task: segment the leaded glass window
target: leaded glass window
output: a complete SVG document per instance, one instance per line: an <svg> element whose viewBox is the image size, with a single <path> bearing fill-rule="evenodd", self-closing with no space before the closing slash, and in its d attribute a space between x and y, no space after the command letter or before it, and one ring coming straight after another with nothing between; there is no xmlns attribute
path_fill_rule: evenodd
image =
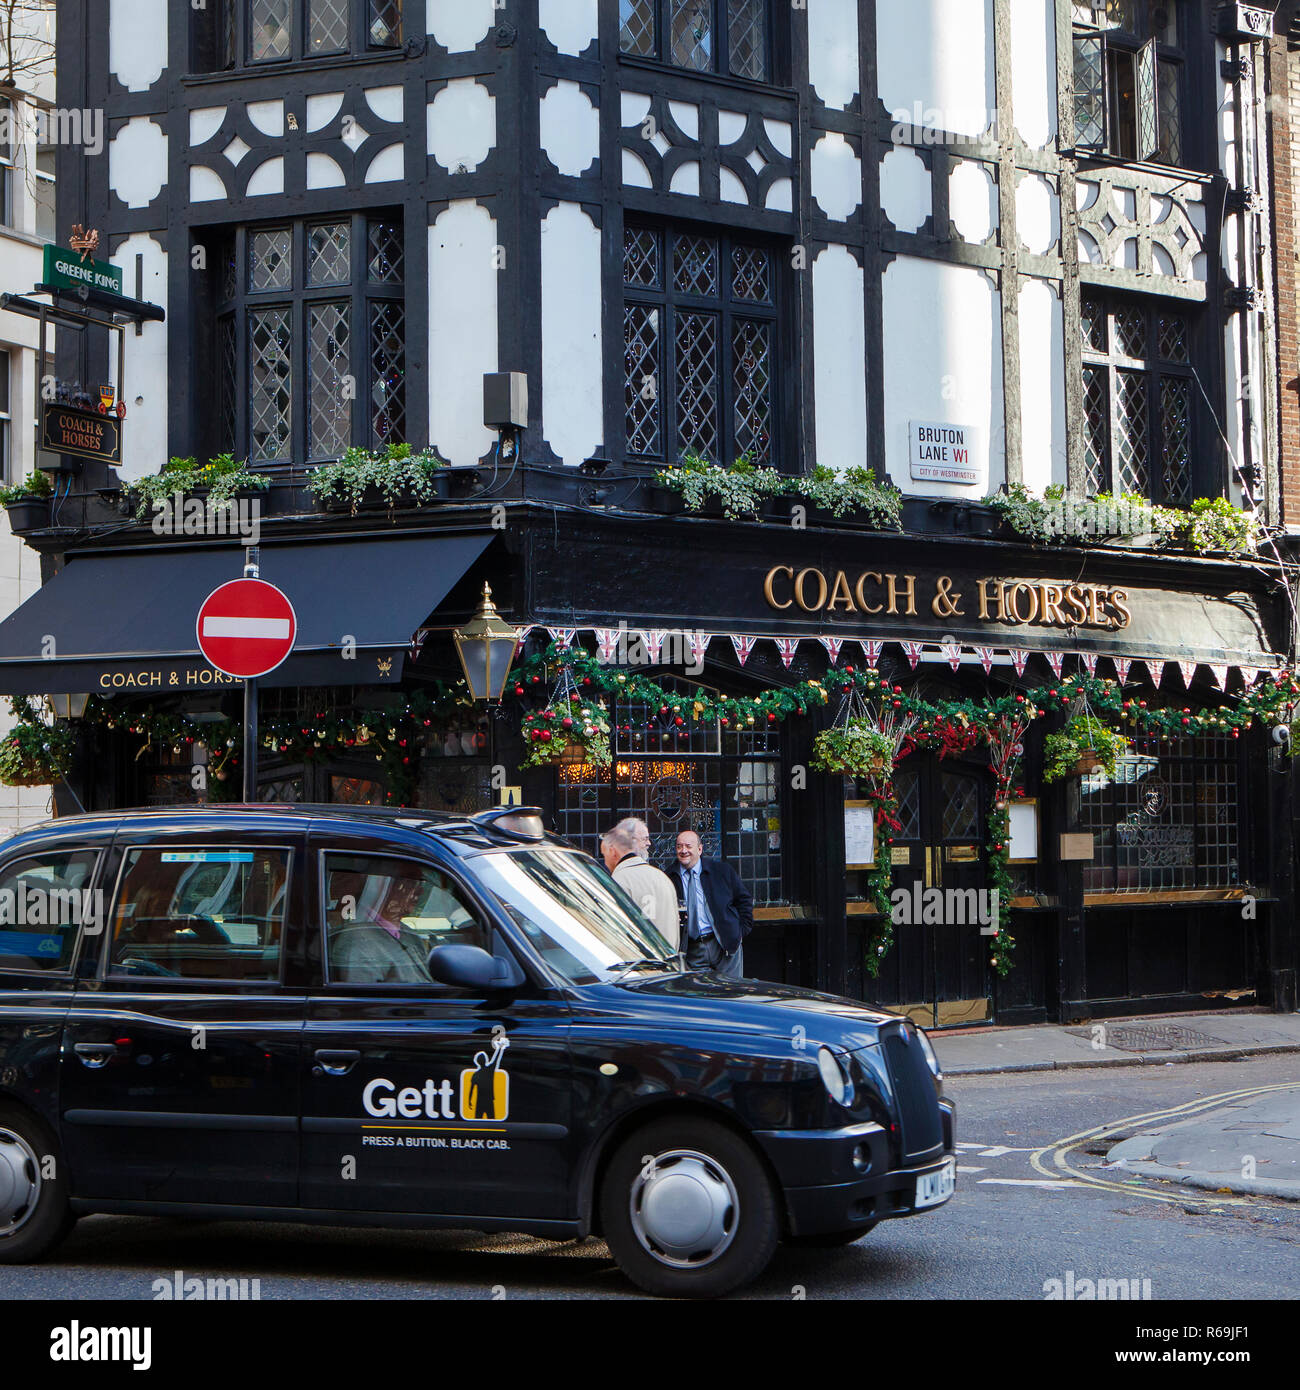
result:
<svg viewBox="0 0 1300 1390"><path fill-rule="evenodd" d="M714 234L630 224L624 229L624 312L625 429L629 456L673 460L689 450L720 463L746 453L755 464L777 463L778 407L778 256L770 246Z"/></svg>
<svg viewBox="0 0 1300 1390"><path fill-rule="evenodd" d="M761 82L772 81L772 0L620 0L620 50L626 54L657 59L681 68L702 72L717 72Z"/></svg>
<svg viewBox="0 0 1300 1390"><path fill-rule="evenodd" d="M263 464L336 459L352 445L367 448L406 440L404 249L401 217L393 214L357 215L325 221L232 230L221 237L215 251L215 341L210 352L218 378L211 405L211 435L227 450Z"/></svg>
<svg viewBox="0 0 1300 1390"><path fill-rule="evenodd" d="M780 732L768 726L739 729L691 720L683 727L644 701L615 701L610 708L614 757L607 771L585 763L561 763L556 810L558 832L587 851L597 853L600 834L626 815L645 820L651 833L651 860L672 872L677 834L691 828L700 835L706 856L725 859L733 865L759 905L782 900L783 790ZM702 688L680 676L660 675L657 683L678 694L687 708Z"/></svg>
<svg viewBox="0 0 1300 1390"><path fill-rule="evenodd" d="M1202 738L1171 743L1140 737L1129 754L1117 759L1114 778L1100 772L1083 777L1080 787L1080 828L1092 832L1096 848L1093 860L1084 867L1084 888L1088 893L1232 887L1241 883L1242 831L1237 745L1227 739Z"/></svg>
<svg viewBox="0 0 1300 1390"><path fill-rule="evenodd" d="M1184 21L1182 0L1107 0L1103 3L1076 3L1071 7L1075 26L1073 55L1075 143L1078 148L1106 153L1122 159L1180 164L1183 158L1183 76L1186 58L1182 48Z"/></svg>
<svg viewBox="0 0 1300 1390"><path fill-rule="evenodd" d="M242 62L254 64L306 60L377 49L399 49L403 42L403 0L210 0L193 6L196 54L200 68L230 69Z"/></svg>
<svg viewBox="0 0 1300 1390"><path fill-rule="evenodd" d="M1192 453L1194 384L1191 359L1191 321L1181 310L1129 300L1086 295L1081 306L1083 365L1083 440L1089 492L1137 493L1160 505L1187 506L1193 499Z"/></svg>

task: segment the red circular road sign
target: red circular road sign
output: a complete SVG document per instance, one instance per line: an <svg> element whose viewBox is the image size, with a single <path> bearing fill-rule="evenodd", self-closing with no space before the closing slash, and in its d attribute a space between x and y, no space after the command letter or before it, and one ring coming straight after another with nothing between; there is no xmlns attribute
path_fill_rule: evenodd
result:
<svg viewBox="0 0 1300 1390"><path fill-rule="evenodd" d="M255 679L277 668L291 652L296 634L296 614L287 596L273 585L258 579L243 578L221 585L201 605L196 626L199 649L209 662L225 674L242 679Z"/></svg>

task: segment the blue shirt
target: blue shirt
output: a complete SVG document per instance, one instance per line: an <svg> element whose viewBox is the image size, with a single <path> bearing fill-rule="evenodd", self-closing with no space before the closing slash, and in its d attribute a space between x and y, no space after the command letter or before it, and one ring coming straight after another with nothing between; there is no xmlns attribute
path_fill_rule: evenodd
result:
<svg viewBox="0 0 1300 1390"><path fill-rule="evenodd" d="M693 876L695 880L695 887L697 922L697 933L699 937L715 934L706 894L703 888L701 873L702 861L697 860L693 868L689 870L679 865L683 886L683 901L689 905L690 899L689 879Z"/></svg>

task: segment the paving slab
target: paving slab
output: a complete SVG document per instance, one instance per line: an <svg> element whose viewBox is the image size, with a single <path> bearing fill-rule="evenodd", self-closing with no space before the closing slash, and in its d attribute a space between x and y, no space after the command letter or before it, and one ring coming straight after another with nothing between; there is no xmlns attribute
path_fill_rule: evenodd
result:
<svg viewBox="0 0 1300 1390"><path fill-rule="evenodd" d="M1231 1059L1267 1053L1300 1052L1300 1013L1282 1014L1243 1010L1227 1012L1136 1017L1065 1026L1048 1024L1006 1028L988 1027L934 1031L930 1034L946 1075L966 1075L1111 1066L1157 1065Z"/></svg>
<svg viewBox="0 0 1300 1390"><path fill-rule="evenodd" d="M1264 1096L1245 1097L1184 1120L1152 1126L1112 1147L1106 1157L1106 1167L1214 1191L1273 1196L1300 1201L1300 1083Z"/></svg>

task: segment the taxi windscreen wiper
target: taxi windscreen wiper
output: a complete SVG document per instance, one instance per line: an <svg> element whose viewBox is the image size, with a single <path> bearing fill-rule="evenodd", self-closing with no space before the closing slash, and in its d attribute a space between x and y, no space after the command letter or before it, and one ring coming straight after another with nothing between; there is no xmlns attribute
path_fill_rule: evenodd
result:
<svg viewBox="0 0 1300 1390"><path fill-rule="evenodd" d="M618 962L606 968L610 970L620 972L615 978L606 982L615 983L620 981L630 972L642 966L649 965L666 970L671 969L676 957L670 957L666 959L662 958L643 957L626 962Z"/></svg>

